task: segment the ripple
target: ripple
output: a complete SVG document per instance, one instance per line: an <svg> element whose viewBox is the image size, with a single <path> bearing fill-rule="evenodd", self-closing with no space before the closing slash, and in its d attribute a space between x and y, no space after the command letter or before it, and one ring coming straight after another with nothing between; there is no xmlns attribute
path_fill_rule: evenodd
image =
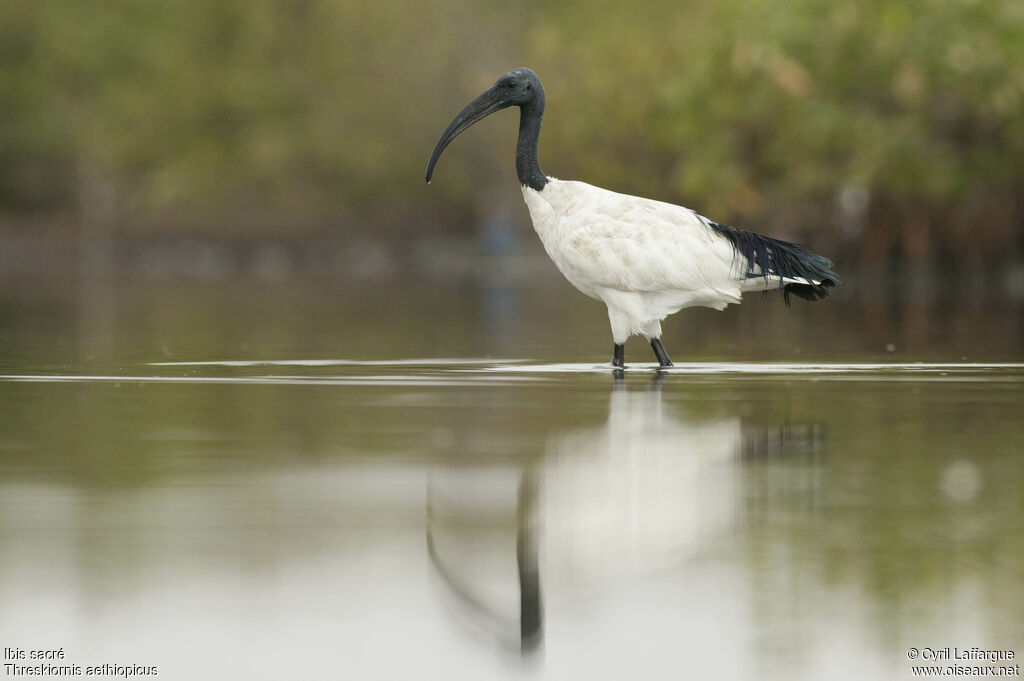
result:
<svg viewBox="0 0 1024 681"><path fill-rule="evenodd" d="M142 383L361 386L448 386L509 385L556 380L576 374L612 374L616 371L607 363L560 363L532 364L520 359L417 359L399 360L306 359L182 362L151 362L143 366L162 369L189 368L187 375L160 375L126 369L126 374L55 373L3 374L0 378L3 382L66 383ZM747 377L751 379L867 380L887 381L898 380L1024 382L1024 363L793 363L771 362L684 362L663 369L655 363L632 363L623 370L625 374L730 378ZM337 371L294 375L262 374L255 371L238 371L280 366L315 369L336 367ZM381 367L392 370L399 369L398 373L378 373Z"/></svg>
<svg viewBox="0 0 1024 681"><path fill-rule="evenodd" d="M515 359L442 358L414 358L410 359L388 360L319 359L267 360L236 360L173 362L149 362L147 366L209 366L232 367L286 366L322 367L327 366L444 366L467 365L503 365L523 362L527 360Z"/></svg>
<svg viewBox="0 0 1024 681"><path fill-rule="evenodd" d="M1019 372L1024 371L1024 363L789 363L767 362L686 362L663 368L654 363L633 363L624 368L626 372L634 371L649 372L661 371L667 374L839 374L860 373L935 373ZM527 364L489 366L485 371L527 373L566 373L597 372L608 373L615 370L608 364L555 363L533 365Z"/></svg>
<svg viewBox="0 0 1024 681"><path fill-rule="evenodd" d="M335 376L184 376L67 374L61 375L36 374L32 375L0 375L1 382L50 383L102 383L125 384L160 383L189 384L225 384L319 386L413 386L421 387L448 386L464 387L480 385L506 385L543 380L535 377L515 376L501 376L415 375L357 375Z"/></svg>

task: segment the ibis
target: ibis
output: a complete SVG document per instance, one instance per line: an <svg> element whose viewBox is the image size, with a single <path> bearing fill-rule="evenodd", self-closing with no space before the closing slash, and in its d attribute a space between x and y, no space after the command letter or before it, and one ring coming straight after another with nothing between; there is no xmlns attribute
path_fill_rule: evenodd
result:
<svg viewBox="0 0 1024 681"><path fill-rule="evenodd" d="M739 304L744 292L779 290L788 306L791 295L812 301L824 299L839 280L829 260L799 245L719 223L685 207L610 191L583 182L560 180L543 174L538 161L538 144L545 104L545 91L534 70L519 67L501 76L493 85L458 113L441 135L429 159L425 179L429 183L439 156L455 137L486 116L514 105L520 108L520 123L514 163L531 220L549 257L567 280L583 293L606 303L613 339L613 367L623 367L625 340L636 334L648 340L661 367L673 366L661 340L663 319L681 309L697 305L722 310L729 304Z"/></svg>

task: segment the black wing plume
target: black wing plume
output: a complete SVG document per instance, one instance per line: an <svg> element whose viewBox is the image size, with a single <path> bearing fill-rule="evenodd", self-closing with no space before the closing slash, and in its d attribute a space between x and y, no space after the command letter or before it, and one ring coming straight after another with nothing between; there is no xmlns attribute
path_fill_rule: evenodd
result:
<svg viewBox="0 0 1024 681"><path fill-rule="evenodd" d="M774 276L792 278L801 278L817 283L803 284L780 282L785 304L789 305L791 295L810 301L822 300L828 296L831 288L840 283L840 277L831 269L832 263L829 259L814 253L805 246L767 237L748 231L715 222L706 218L702 218L710 228L728 240L737 254L746 260L746 277L765 277Z"/></svg>

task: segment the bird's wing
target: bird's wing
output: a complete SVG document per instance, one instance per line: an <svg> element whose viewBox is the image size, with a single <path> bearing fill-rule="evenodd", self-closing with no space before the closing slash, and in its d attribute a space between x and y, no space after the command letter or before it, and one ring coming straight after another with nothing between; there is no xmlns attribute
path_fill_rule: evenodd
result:
<svg viewBox="0 0 1024 681"><path fill-rule="evenodd" d="M735 287L739 276L731 244L707 226L696 213L683 207L591 187L592 191L578 193L582 204L563 213L562 263L578 278L595 288L602 287L622 291L697 291Z"/></svg>

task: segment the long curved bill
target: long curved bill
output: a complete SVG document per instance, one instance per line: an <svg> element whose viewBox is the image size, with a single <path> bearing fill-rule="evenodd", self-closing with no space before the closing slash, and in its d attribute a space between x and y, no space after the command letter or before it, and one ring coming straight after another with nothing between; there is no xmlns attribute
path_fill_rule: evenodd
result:
<svg viewBox="0 0 1024 681"><path fill-rule="evenodd" d="M441 154L454 138L475 123L489 115L501 109L505 108L510 105L503 100L495 88L491 88L472 101L454 118L440 137L429 160L425 177L427 183L430 183L434 167Z"/></svg>

